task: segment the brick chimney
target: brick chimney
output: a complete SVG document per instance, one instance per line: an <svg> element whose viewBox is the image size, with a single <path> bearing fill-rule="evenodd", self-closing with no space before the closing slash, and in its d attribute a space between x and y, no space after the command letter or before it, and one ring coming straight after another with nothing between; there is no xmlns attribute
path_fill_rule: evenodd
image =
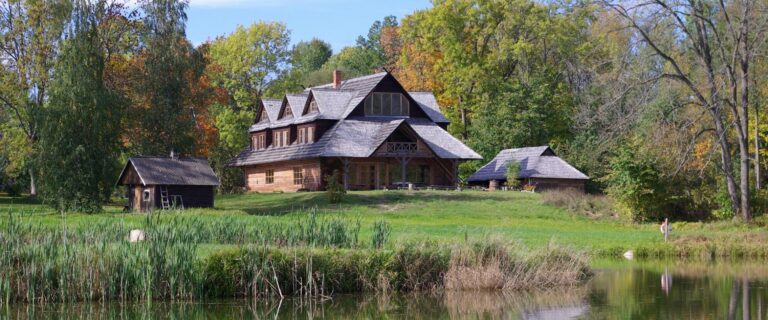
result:
<svg viewBox="0 0 768 320"><path fill-rule="evenodd" d="M339 89L341 86L342 79L342 75L340 70L334 70L333 73L333 88L335 89Z"/></svg>

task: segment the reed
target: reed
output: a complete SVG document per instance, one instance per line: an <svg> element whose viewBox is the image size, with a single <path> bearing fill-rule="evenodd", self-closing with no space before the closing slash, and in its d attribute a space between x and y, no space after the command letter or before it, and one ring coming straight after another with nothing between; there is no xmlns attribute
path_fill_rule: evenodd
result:
<svg viewBox="0 0 768 320"><path fill-rule="evenodd" d="M309 298L327 297L337 293L408 291L445 289L462 290L479 288L468 280L489 270L500 273L497 284L479 286L506 289L568 285L586 278L588 270L582 256L563 249L554 249L536 254L522 254L526 249L495 241L488 241L459 245L440 244L435 242L404 243L383 249L390 226L378 224L373 248L359 245L360 221L311 214L283 223L265 222L244 226L232 220L210 223L193 217L149 215L140 224L146 235L146 241L131 244L126 238L130 227L120 220L70 228L64 218L58 229L28 223L21 217L11 215L0 221L0 302L6 306L16 302L42 304L55 302L100 301L200 300L210 298L299 296ZM203 258L198 253L200 244L213 242L239 244L236 248L224 249Z"/></svg>

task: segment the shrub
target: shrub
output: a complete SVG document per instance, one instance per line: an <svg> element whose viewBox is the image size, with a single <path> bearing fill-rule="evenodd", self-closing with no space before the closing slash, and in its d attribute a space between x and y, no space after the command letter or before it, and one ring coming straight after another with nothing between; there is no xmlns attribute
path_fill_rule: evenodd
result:
<svg viewBox="0 0 768 320"><path fill-rule="evenodd" d="M610 161L610 173L604 178L608 186L607 193L616 200L620 208L634 221L660 220L668 210L669 199L666 192L664 179L653 157L643 154L635 142L620 148L617 153Z"/></svg>
<svg viewBox="0 0 768 320"><path fill-rule="evenodd" d="M328 197L330 203L337 204L341 202L346 192L343 184L339 182L339 174L338 170L334 170L331 175L326 175L325 179L326 185L326 193Z"/></svg>
<svg viewBox="0 0 768 320"><path fill-rule="evenodd" d="M506 175L507 183L506 181L507 186L512 187L517 187L520 185L520 181L518 179L520 171L520 164L514 160L510 160L507 166Z"/></svg>

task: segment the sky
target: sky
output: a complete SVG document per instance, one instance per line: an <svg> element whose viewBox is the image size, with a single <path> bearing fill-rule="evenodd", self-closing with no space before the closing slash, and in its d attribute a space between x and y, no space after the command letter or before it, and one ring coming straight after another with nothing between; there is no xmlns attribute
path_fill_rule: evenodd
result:
<svg viewBox="0 0 768 320"><path fill-rule="evenodd" d="M285 23L291 34L292 45L300 41L318 38L331 44L335 53L344 47L354 45L358 35L366 35L372 23L388 15L395 15L400 19L413 11L430 7L430 0L260 0L191 0L188 11L187 36L195 45L214 39L218 36L229 34L239 25L247 26L257 21L279 21Z"/></svg>

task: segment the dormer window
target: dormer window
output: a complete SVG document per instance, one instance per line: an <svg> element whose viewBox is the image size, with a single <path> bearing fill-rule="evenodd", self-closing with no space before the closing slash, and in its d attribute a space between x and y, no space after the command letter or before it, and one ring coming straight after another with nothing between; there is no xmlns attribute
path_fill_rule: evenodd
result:
<svg viewBox="0 0 768 320"><path fill-rule="evenodd" d="M317 103L314 99L311 101L310 101L308 109L308 113L311 113L318 112L318 108Z"/></svg>
<svg viewBox="0 0 768 320"><path fill-rule="evenodd" d="M364 106L365 116L409 116L409 101L403 94L399 93L373 92L365 99Z"/></svg>
<svg viewBox="0 0 768 320"><path fill-rule="evenodd" d="M265 108L262 108L260 114L259 119L259 123L264 122L268 120L268 117Z"/></svg>
<svg viewBox="0 0 768 320"><path fill-rule="evenodd" d="M291 106L285 106L283 116L282 118L285 118L291 116L292 118L292 111L290 107Z"/></svg>

